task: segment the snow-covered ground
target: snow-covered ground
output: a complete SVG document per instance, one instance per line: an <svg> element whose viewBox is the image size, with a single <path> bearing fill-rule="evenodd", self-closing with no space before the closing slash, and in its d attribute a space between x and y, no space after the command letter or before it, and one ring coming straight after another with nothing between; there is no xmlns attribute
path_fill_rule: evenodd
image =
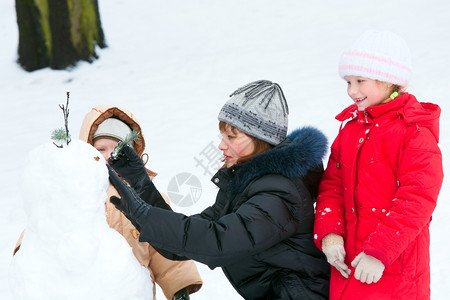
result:
<svg viewBox="0 0 450 300"><path fill-rule="evenodd" d="M268 79L281 84L290 107L290 130L302 125L313 125L324 131L331 141L336 134L339 125L333 117L350 103L344 83L337 74L337 65L341 51L366 29L389 29L403 36L411 48L413 60L413 78L408 90L422 100L439 104L442 109L440 146L444 156L444 172L449 171L450 131L450 80L448 55L450 51L450 2L445 0L381 0L369 2L344 0L303 1L291 0L253 0L249 1L189 0L154 1L142 0L99 0L102 23L109 47L98 51L100 59L91 64L81 63L71 71L53 71L48 69L27 73L16 64L18 33L13 0L1 0L0 5L0 192L0 299L12 299L8 283L8 271L15 242L26 224L19 183L27 155L33 148L49 140L51 131L63 126L63 116L58 104L65 103L66 91L70 92L69 125L73 137L77 137L82 118L91 108L100 104L113 104L132 110L141 123L146 137L151 169L159 173L154 182L165 193L173 192L172 179L180 173L188 173L200 180L202 186L198 201L188 206L174 203L174 210L189 214L196 213L213 203L216 191L209 181L209 175L217 164L209 159L218 143L217 114L231 92L238 87L253 80ZM431 227L432 299L447 299L450 294L450 266L448 230L450 222L449 185L445 178ZM198 263L205 285L192 299L240 299L219 269L211 270ZM182 187L178 194L188 193L188 188ZM164 298L159 291L158 299Z"/></svg>

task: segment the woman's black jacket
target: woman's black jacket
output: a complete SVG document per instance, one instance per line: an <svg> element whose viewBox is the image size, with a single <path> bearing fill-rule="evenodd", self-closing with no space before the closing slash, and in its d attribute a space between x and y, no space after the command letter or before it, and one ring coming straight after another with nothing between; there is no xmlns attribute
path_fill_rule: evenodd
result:
<svg viewBox="0 0 450 300"><path fill-rule="evenodd" d="M327 148L326 137L316 129L307 127L295 131L280 145L242 164L219 170L212 180L219 188L215 204L198 214L188 217L184 215L152 207L147 214L147 222L142 226L140 240L149 242L167 257L169 252L174 254L171 258L185 257L208 265L211 269L221 267L230 282L240 295L246 299L328 299L328 290L330 269L322 252L317 249L313 243L314 203L320 178L323 171L322 160Z"/></svg>

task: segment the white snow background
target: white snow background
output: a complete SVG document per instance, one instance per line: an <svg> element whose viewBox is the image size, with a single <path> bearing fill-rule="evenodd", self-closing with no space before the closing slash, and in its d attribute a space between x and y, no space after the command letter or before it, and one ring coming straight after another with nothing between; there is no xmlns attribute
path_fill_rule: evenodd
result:
<svg viewBox="0 0 450 300"><path fill-rule="evenodd" d="M368 1L330 0L316 1L274 0L230 1L208 0L147 1L141 0L99 0L101 19L108 47L98 51L99 59L92 63L81 63L69 71L40 70L30 73L23 71L17 64L18 31L13 0L1 0L0 5L0 233L0 300L12 299L8 283L8 274L15 242L27 223L19 188L26 158L32 149L50 140L51 131L63 126L63 116L58 104L65 104L66 92L70 92L69 125L73 138L77 138L82 119L91 108L101 104L111 104L124 107L134 112L143 127L150 159L148 167L160 174L153 180L159 189L166 194L169 181L179 173L189 172L202 182L202 194L197 203L187 207L173 205L174 210L188 214L197 213L214 202L216 192L205 171L195 161L210 144L219 145L217 115L229 94L242 85L255 80L266 79L280 83L290 107L289 131L303 125L313 125L325 132L331 143L340 125L333 117L351 102L346 93L346 85L336 72L341 52L366 29L389 29L404 37L411 49L413 61L413 78L408 89L421 101L436 103L442 107L440 145L444 158L444 172L448 175L450 143L450 62L450 2L445 0L390 0ZM432 299L447 299L450 294L450 264L448 231L450 222L449 185L445 178L431 226L431 279ZM205 265L198 264L205 285L191 299L240 299L219 269L209 270ZM158 299L164 298L158 290Z"/></svg>

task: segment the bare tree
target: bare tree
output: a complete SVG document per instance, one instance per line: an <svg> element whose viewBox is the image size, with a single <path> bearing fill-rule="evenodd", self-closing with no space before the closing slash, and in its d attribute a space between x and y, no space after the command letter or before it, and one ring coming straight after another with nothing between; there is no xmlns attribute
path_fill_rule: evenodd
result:
<svg viewBox="0 0 450 300"><path fill-rule="evenodd" d="M80 60L91 62L98 57L95 51L96 46L102 48L106 47L105 39L101 24L97 0L16 0L16 12L19 31L18 62L27 72L47 67L54 69L63 69L73 66Z"/></svg>

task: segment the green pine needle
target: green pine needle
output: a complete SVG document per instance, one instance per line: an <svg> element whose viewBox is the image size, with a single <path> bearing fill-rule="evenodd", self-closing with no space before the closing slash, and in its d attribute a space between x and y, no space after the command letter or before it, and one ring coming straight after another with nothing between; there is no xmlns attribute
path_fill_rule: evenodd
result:
<svg viewBox="0 0 450 300"><path fill-rule="evenodd" d="M55 141L56 142L65 142L69 139L68 138L70 139L70 134L69 137L67 135L65 129L61 128L57 129L56 129L52 132L51 139Z"/></svg>
<svg viewBox="0 0 450 300"><path fill-rule="evenodd" d="M121 152L125 145L129 144L130 145L133 143L131 142L136 142L140 137L139 138L140 133L135 130L133 130L125 137L124 141L120 141L111 154L111 157L115 160L119 159Z"/></svg>

